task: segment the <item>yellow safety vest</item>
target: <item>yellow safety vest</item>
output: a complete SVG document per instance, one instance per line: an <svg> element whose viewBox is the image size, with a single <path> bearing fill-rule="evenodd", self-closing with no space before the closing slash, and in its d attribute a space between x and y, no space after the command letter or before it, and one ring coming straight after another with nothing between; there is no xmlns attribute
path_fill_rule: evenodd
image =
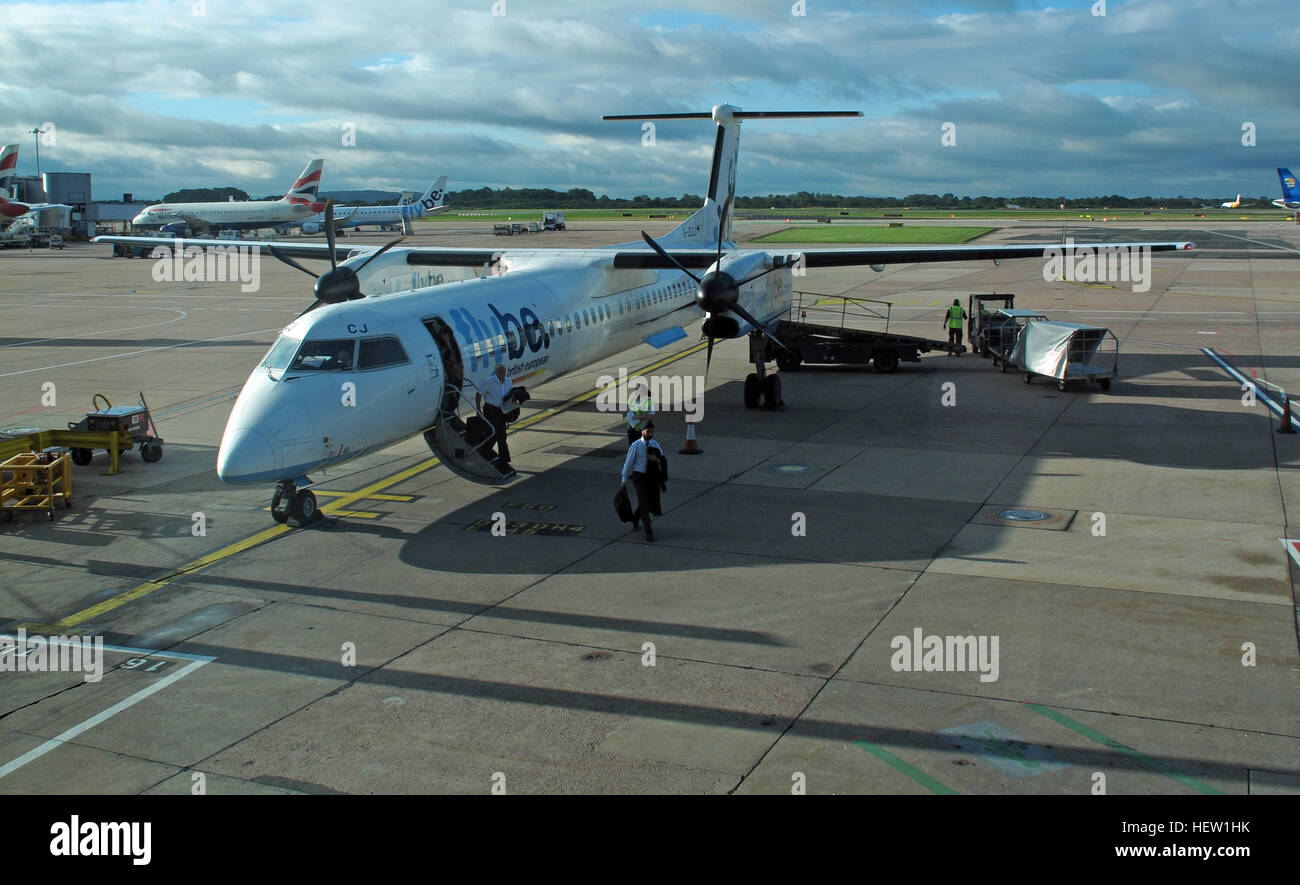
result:
<svg viewBox="0 0 1300 885"><path fill-rule="evenodd" d="M629 411L633 413L635 420L629 419L628 423L631 428L639 431L644 428L646 422L650 419L653 408L653 402L648 398L636 401L629 403Z"/></svg>
<svg viewBox="0 0 1300 885"><path fill-rule="evenodd" d="M948 324L950 328L960 328L962 324L962 318L963 308L959 305L950 305L948 309L949 315Z"/></svg>

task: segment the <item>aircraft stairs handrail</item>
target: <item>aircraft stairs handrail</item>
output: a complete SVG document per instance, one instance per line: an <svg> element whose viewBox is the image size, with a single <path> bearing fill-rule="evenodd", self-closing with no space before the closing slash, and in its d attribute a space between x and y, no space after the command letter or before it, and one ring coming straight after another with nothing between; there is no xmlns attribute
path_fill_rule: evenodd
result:
<svg viewBox="0 0 1300 885"><path fill-rule="evenodd" d="M448 469L467 480L483 484L498 484L518 478L514 470L503 472L483 452L490 446L495 447L496 431L476 402L478 390L471 380L464 379L459 387L450 383L444 384L443 394L433 426L424 432L424 438L430 449ZM489 428L488 435L476 444L470 443L468 437L468 422L460 416L466 407L474 414L468 417L479 417ZM455 404L450 410L442 407L449 401Z"/></svg>

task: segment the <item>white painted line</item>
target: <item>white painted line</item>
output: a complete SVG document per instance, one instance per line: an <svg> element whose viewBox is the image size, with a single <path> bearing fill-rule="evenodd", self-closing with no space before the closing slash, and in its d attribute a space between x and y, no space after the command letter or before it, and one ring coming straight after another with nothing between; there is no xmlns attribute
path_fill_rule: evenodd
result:
<svg viewBox="0 0 1300 885"><path fill-rule="evenodd" d="M98 714L72 727L0 768L0 779L6 776L126 709L154 694L214 659L209 657L205 659L196 659L175 673L160 679L152 685L138 691Z"/></svg>
<svg viewBox="0 0 1300 885"><path fill-rule="evenodd" d="M1283 538L1279 538L1279 540L1295 562L1300 566L1300 540Z"/></svg>
<svg viewBox="0 0 1300 885"><path fill-rule="evenodd" d="M36 372L47 371L106 360L122 358L170 349L223 340L243 336L260 334L266 332L279 332L284 326L279 326L268 329L245 331L223 336L162 346L124 353L116 354L42 367L0 374L0 378Z"/></svg>
<svg viewBox="0 0 1300 885"><path fill-rule="evenodd" d="M0 348L8 347L29 346L54 341L61 341L92 336L132 331L170 324L184 319L188 316L185 311L178 308L151 306L140 306L134 309L147 310L171 310L181 315L165 321L143 325L83 333L78 335L64 336L20 342L0 346Z"/></svg>

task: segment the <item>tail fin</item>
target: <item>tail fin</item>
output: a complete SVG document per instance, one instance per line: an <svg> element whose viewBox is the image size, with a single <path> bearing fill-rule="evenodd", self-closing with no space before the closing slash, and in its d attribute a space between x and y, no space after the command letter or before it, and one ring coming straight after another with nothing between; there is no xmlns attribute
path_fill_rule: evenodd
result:
<svg viewBox="0 0 1300 885"><path fill-rule="evenodd" d="M313 159L308 164L282 199L292 204L308 207L314 213L324 212L325 204L319 200L318 193L323 170L323 159Z"/></svg>
<svg viewBox="0 0 1300 885"><path fill-rule="evenodd" d="M1287 168L1278 168L1277 170L1282 189L1284 200L1288 202L1296 201L1300 201L1300 192L1297 188L1297 179Z"/></svg>
<svg viewBox="0 0 1300 885"><path fill-rule="evenodd" d="M448 177L443 175L421 196L416 211L422 214L442 208Z"/></svg>
<svg viewBox="0 0 1300 885"><path fill-rule="evenodd" d="M6 198L10 197L12 181L16 174L16 170L19 148L19 144L9 144L0 149L0 195Z"/></svg>
<svg viewBox="0 0 1300 885"><path fill-rule="evenodd" d="M605 115L604 120L712 119L717 126L709 184L705 204L684 222L659 241L680 244L711 245L732 239L732 220L735 196L736 176L741 121L748 118L860 117L863 113L856 111L744 111L732 105L716 105L710 113L701 112L640 115Z"/></svg>

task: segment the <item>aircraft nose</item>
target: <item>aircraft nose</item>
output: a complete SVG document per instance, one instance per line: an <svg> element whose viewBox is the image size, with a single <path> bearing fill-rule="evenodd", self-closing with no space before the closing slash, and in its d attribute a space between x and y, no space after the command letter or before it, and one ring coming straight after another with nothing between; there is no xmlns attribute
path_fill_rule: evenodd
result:
<svg viewBox="0 0 1300 885"><path fill-rule="evenodd" d="M263 481L274 477L276 466L274 452L266 438L256 429L244 427L228 428L223 436L217 459L217 474L222 481L233 483Z"/></svg>

